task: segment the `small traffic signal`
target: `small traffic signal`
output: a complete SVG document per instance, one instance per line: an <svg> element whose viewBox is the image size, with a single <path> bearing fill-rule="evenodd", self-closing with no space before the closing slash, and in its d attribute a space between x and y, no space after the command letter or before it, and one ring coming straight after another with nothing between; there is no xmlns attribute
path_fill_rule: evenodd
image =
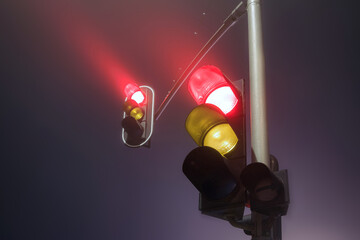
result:
<svg viewBox="0 0 360 240"><path fill-rule="evenodd" d="M191 137L199 147L191 151L187 156L183 164L183 171L186 176L198 190L200 193L200 199L199 208L202 213L215 217L228 220L229 216L236 218L242 218L244 210L245 198L245 190L240 181L240 174L246 163L245 126L245 117L243 93L243 85L238 89L229 81L219 69L213 66L206 66L197 70L191 77L188 84L188 88L192 96L199 106L195 107L188 116L185 123L186 129Z"/></svg>
<svg viewBox="0 0 360 240"><path fill-rule="evenodd" d="M264 164L259 162L254 162L245 167L241 175L241 179L243 183L249 194L249 197L251 210L268 216L277 217L281 216L286 215L289 203L288 179L287 174L287 170L276 171L274 172Z"/></svg>
<svg viewBox="0 0 360 240"><path fill-rule="evenodd" d="M154 92L152 88L148 86L138 86L134 84L127 84L124 90L126 96L124 105L124 109L122 124L123 131L122 132L122 137L123 141L127 146L132 147L149 146L149 141L152 134L153 129L154 107Z"/></svg>

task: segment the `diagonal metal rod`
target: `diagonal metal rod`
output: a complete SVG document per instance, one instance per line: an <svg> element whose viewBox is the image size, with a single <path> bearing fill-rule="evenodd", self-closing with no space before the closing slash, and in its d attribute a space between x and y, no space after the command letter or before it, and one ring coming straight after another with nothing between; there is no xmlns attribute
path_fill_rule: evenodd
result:
<svg viewBox="0 0 360 240"><path fill-rule="evenodd" d="M246 6L241 1L228 17L224 21L222 25L204 46L187 67L176 82L159 107L155 115L155 119L158 120L161 115L172 99L183 84L188 78L193 71L200 62L209 51L224 34L239 18L241 16L246 12Z"/></svg>

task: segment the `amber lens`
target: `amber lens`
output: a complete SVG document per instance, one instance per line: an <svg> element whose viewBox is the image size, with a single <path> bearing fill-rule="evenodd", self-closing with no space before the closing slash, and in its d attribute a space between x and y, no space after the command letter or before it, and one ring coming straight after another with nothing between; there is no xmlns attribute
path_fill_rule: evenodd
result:
<svg viewBox="0 0 360 240"><path fill-rule="evenodd" d="M203 145L211 147L217 150L220 154L224 155L230 152L236 145L238 141L238 139L230 125L226 123L224 123L215 126L209 130L204 138Z"/></svg>
<svg viewBox="0 0 360 240"><path fill-rule="evenodd" d="M185 123L186 129L190 135L197 144L199 146L203 146L203 141L205 136L207 132L215 126L223 123L227 123L226 119L219 109L216 106L208 104L203 104L194 108L188 116Z"/></svg>
<svg viewBox="0 0 360 240"><path fill-rule="evenodd" d="M130 116L134 118L139 121L140 120L144 117L144 113L142 109L140 107L137 107L133 108L130 112Z"/></svg>
<svg viewBox="0 0 360 240"><path fill-rule="evenodd" d="M202 104L193 109L186 119L186 123L185 125L188 132L198 146L208 146L213 148L217 150L220 154L224 155L228 153L237 145L238 139L235 133L231 127L222 113L220 109L215 106L208 104Z"/></svg>
<svg viewBox="0 0 360 240"><path fill-rule="evenodd" d="M128 99L124 104L123 109L127 115L130 115L130 113L132 110L133 109L139 106L134 100L130 99Z"/></svg>

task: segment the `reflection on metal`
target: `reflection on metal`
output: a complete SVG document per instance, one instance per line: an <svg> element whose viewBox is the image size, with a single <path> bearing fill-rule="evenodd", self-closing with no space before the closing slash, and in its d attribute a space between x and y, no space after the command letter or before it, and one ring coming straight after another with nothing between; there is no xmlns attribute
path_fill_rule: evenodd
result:
<svg viewBox="0 0 360 240"><path fill-rule="evenodd" d="M248 16L249 48L250 84L250 99L251 121L251 143L253 155L253 162L261 162L270 167L269 160L268 140L267 131L266 101L265 84L265 68L263 48L261 19L260 4L260 0L248 0L247 3Z"/></svg>

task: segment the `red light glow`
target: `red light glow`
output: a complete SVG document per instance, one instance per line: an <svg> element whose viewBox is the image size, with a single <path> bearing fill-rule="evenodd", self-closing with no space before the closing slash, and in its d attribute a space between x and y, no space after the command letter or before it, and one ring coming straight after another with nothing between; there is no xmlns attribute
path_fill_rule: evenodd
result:
<svg viewBox="0 0 360 240"><path fill-rule="evenodd" d="M145 100L145 95L137 85L133 84L129 83L131 84L127 84L124 89L124 92L127 98L129 98L135 101L139 104L143 104Z"/></svg>
<svg viewBox="0 0 360 240"><path fill-rule="evenodd" d="M139 104L140 104L144 103L145 97L142 91L138 91L134 93L131 97L131 99L135 101Z"/></svg>
<svg viewBox="0 0 360 240"><path fill-rule="evenodd" d="M190 79L188 83L188 87L189 91L194 99L198 105L205 103L213 104L214 105L221 109L221 111L225 114L229 113L237 104L238 100L233 91L226 80L220 69L214 66L204 66L194 72Z"/></svg>
<svg viewBox="0 0 360 240"><path fill-rule="evenodd" d="M137 78L130 73L118 54L116 54L112 46L101 36L105 35L95 29L96 24L92 22L91 17L79 9L76 4L72 4L68 1L53 1L45 11L40 1L35 1L39 13L44 16L44 20L48 21L54 25L52 28L58 30L58 35L62 40L63 43L69 43L69 47L71 47L71 52L82 58L85 63L88 64L87 69L98 74L99 79L103 80L122 100L123 96L122 94L125 86L130 83L134 83ZM32 6L34 6L33 1L32 2ZM65 12L67 14L61 14Z"/></svg>
<svg viewBox="0 0 360 240"><path fill-rule="evenodd" d="M230 112L236 105L238 101L237 97L235 95L232 90L229 86L225 86L216 89L210 93L206 99L205 103L212 104L216 106L221 109L224 114L226 114Z"/></svg>

